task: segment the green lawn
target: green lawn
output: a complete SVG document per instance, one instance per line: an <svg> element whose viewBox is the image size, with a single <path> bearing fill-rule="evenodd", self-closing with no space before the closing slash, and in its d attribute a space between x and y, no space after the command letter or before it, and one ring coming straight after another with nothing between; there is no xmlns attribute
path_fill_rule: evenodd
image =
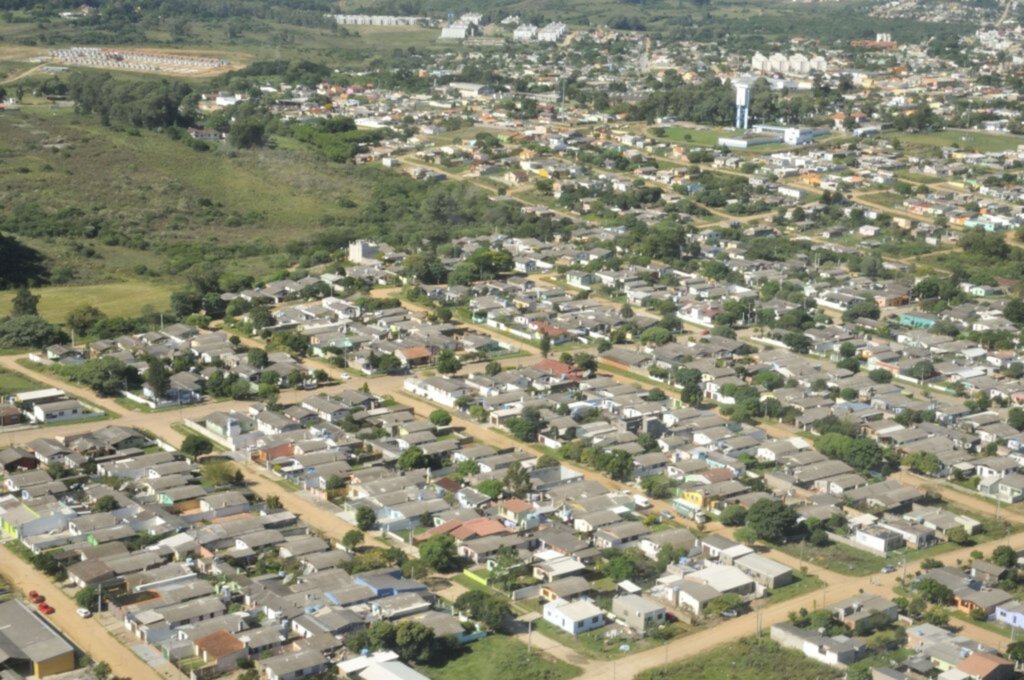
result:
<svg viewBox="0 0 1024 680"><path fill-rule="evenodd" d="M797 651L784 649L772 641L765 639L744 638L737 641L730 641L712 650L682 662L673 663L646 671L636 676L637 680L687 680L691 679L712 680L832 680L844 677L843 672L812 660Z"/></svg>
<svg viewBox="0 0 1024 680"><path fill-rule="evenodd" d="M905 146L926 146L941 147L956 146L960 148L981 152L995 152L1013 150L1019 145L1024 143L1024 136L973 131L951 130L946 130L937 132L917 133L893 133L892 138L898 140Z"/></svg>
<svg viewBox="0 0 1024 680"><path fill-rule="evenodd" d="M0 394L12 394L20 392L42 389L44 386L32 380L23 374L16 372L4 370L0 370Z"/></svg>
<svg viewBox="0 0 1024 680"><path fill-rule="evenodd" d="M547 657L535 652L531 656L526 645L513 638L499 635L491 635L467 646L462 654L447 661L443 667L418 666L418 670L433 680L567 680L578 676L582 670L565 662Z"/></svg>
<svg viewBox="0 0 1024 680"><path fill-rule="evenodd" d="M985 621L976 621L969 615L961 611L954 608L948 608L951 617L974 625L999 635L1010 638L1012 634L1011 627L993 620Z"/></svg>

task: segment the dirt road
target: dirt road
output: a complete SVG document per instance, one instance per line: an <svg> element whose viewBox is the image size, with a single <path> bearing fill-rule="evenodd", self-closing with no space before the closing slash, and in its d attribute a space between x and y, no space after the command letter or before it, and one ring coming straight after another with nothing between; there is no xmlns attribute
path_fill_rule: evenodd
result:
<svg viewBox="0 0 1024 680"><path fill-rule="evenodd" d="M163 677L146 663L119 644L95 618L83 619L77 615L75 602L61 591L51 580L18 557L4 546L0 545L0 572L9 583L24 593L34 590L43 595L56 611L47 618L57 627L78 647L95 660L107 661L114 675L140 680L152 678L158 680Z"/></svg>

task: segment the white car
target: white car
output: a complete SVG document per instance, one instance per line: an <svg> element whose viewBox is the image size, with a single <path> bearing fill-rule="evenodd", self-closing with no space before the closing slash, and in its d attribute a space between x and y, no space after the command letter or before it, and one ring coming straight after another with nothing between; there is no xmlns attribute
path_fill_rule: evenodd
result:
<svg viewBox="0 0 1024 680"><path fill-rule="evenodd" d="M88 618L92 617L92 613L89 609L85 608L77 608L76 613L82 618Z"/></svg>
<svg viewBox="0 0 1024 680"><path fill-rule="evenodd" d="M351 379L351 375L347 373L342 373L340 377L342 381L346 381L350 379Z"/></svg>

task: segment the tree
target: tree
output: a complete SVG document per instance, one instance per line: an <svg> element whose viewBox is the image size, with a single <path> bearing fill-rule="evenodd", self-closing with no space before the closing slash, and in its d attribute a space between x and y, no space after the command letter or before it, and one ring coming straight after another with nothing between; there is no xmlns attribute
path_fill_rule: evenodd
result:
<svg viewBox="0 0 1024 680"><path fill-rule="evenodd" d="M419 447L411 447L402 452L398 459L397 464L400 469L405 470L410 470L420 468L425 468L429 466L429 459Z"/></svg>
<svg viewBox="0 0 1024 680"><path fill-rule="evenodd" d="M247 352L247 358L249 365L256 369L261 369L266 367L269 363L267 352L260 348L250 348Z"/></svg>
<svg viewBox="0 0 1024 680"><path fill-rule="evenodd" d="M147 362L146 381L156 399L161 399L166 395L170 388L170 374L166 366L163 361L154 357Z"/></svg>
<svg viewBox="0 0 1024 680"><path fill-rule="evenodd" d="M97 611L98 603L98 590L93 586L86 586L79 590L75 595L75 601L77 606L92 611Z"/></svg>
<svg viewBox="0 0 1024 680"><path fill-rule="evenodd" d="M452 415L443 409L437 409L430 413L429 418L432 424L438 427L444 427L448 425L452 422Z"/></svg>
<svg viewBox="0 0 1024 680"><path fill-rule="evenodd" d="M498 630L512 615L512 611L508 601L505 597L492 593L477 590L473 590L464 593L457 598L454 603L456 609L469 615L469 617L482 623L492 630Z"/></svg>
<svg viewBox="0 0 1024 680"><path fill-rule="evenodd" d="M190 433L185 438L180 448L181 452L188 457L194 459L213 451L213 443L208 439L198 434Z"/></svg>
<svg viewBox="0 0 1024 680"><path fill-rule="evenodd" d="M99 513L106 512L110 512L119 508L120 506L116 499L110 495L104 495L95 502L93 506L93 511Z"/></svg>
<svg viewBox="0 0 1024 680"><path fill-rule="evenodd" d="M365 532L371 530L375 525L377 520L375 512L370 508L366 506L360 506L357 510L355 514L356 523L359 529Z"/></svg>
<svg viewBox="0 0 1024 680"><path fill-rule="evenodd" d="M651 326L640 334L639 338L640 342L650 345L663 345L671 342L674 338L673 334L668 330L660 326Z"/></svg>
<svg viewBox="0 0 1024 680"><path fill-rule="evenodd" d="M503 369L502 365L496 361L492 361L485 365L485 374L489 377L493 377L501 373Z"/></svg>
<svg viewBox="0 0 1024 680"><path fill-rule="evenodd" d="M40 297L32 294L27 287L19 287L16 292L12 300L12 305L11 316L15 317L20 316L38 316L38 304Z"/></svg>
<svg viewBox="0 0 1024 680"><path fill-rule="evenodd" d="M493 499L497 499L502 494L503 488L502 481L495 479L490 479L482 482L476 487L479 492Z"/></svg>
<svg viewBox="0 0 1024 680"><path fill-rule="evenodd" d="M1017 562L1017 553L1011 546L1005 545L999 545L993 551L990 560L993 563L1006 568L1011 568L1016 566Z"/></svg>
<svg viewBox="0 0 1024 680"><path fill-rule="evenodd" d="M711 617L720 615L724 612L737 609L743 604L743 597L735 593L727 593L720 596L708 603L704 611L706 616Z"/></svg>
<svg viewBox="0 0 1024 680"><path fill-rule="evenodd" d="M264 146L266 139L266 127L263 121L253 115L245 115L238 118L232 123L228 136L229 143L236 148L246 149Z"/></svg>
<svg viewBox="0 0 1024 680"><path fill-rule="evenodd" d="M429 539L420 544L419 551L420 559L431 568L440 572L452 572L459 568L460 562L454 537L448 534L442 534Z"/></svg>
<svg viewBox="0 0 1024 680"><path fill-rule="evenodd" d="M225 461L213 461L201 465L201 479L204 486L216 488L220 487L233 485L236 480L236 472L238 472L234 465Z"/></svg>
<svg viewBox="0 0 1024 680"><path fill-rule="evenodd" d="M1006 650L1006 654L1009 659L1017 663L1024 662L1024 640L1018 640L1007 645Z"/></svg>
<svg viewBox="0 0 1024 680"><path fill-rule="evenodd" d="M891 372L885 369L880 368L878 369L874 369L868 372L869 379L876 383L890 383L893 377Z"/></svg>
<svg viewBox="0 0 1024 680"><path fill-rule="evenodd" d="M93 666L92 673L96 680L109 680L111 673L111 669L108 663L104 661L102 661ZM240 676L239 680L243 680Z"/></svg>
<svg viewBox="0 0 1024 680"><path fill-rule="evenodd" d="M77 306L68 312L65 318L65 325L69 327L73 332L80 336L89 333L94 326L100 321L106 318L105 314L97 308L91 305L86 304Z"/></svg>
<svg viewBox="0 0 1024 680"><path fill-rule="evenodd" d="M394 628L394 650L405 661L424 663L430 660L434 649L435 634L432 629L417 621L402 620Z"/></svg>
<svg viewBox="0 0 1024 680"><path fill-rule="evenodd" d="M730 504L719 514L719 519L724 526L740 526L744 524L747 512L741 505L735 504Z"/></svg>
<svg viewBox="0 0 1024 680"><path fill-rule="evenodd" d="M502 483L505 492L514 497L523 497L529 494L532 490L532 481L530 480L529 471L517 461L511 464L507 469L504 477Z"/></svg>
<svg viewBox="0 0 1024 680"><path fill-rule="evenodd" d="M966 545L971 543L971 539L965 528L961 526L956 526L947 531L946 535L947 541L961 545Z"/></svg>
<svg viewBox="0 0 1024 680"><path fill-rule="evenodd" d="M926 610L922 616L922 620L927 623L938 626L946 626L949 621L949 613L944 607L937 605L932 605Z"/></svg>
<svg viewBox="0 0 1024 680"><path fill-rule="evenodd" d="M794 534L796 530L798 519L796 511L779 500L761 499L753 504L747 512L745 520L746 526L752 530L759 539L776 544L781 543Z"/></svg>
<svg viewBox="0 0 1024 680"><path fill-rule="evenodd" d="M455 354L450 349L444 348L438 354L436 362L436 367L439 372L447 375L457 373L462 367L461 362Z"/></svg>
<svg viewBox="0 0 1024 680"><path fill-rule="evenodd" d="M1014 407L1009 410L1007 422L1012 427L1020 431L1024 431L1024 409Z"/></svg>
<svg viewBox="0 0 1024 680"><path fill-rule="evenodd" d="M341 540L341 543L344 548L350 552L354 551L356 547L360 545L363 541L365 536L363 532L357 529L352 529L345 533Z"/></svg>
<svg viewBox="0 0 1024 680"><path fill-rule="evenodd" d="M946 586L931 578L921 578L914 586L914 589L927 601L934 604L945 605L952 601L953 595L952 591Z"/></svg>
<svg viewBox="0 0 1024 680"><path fill-rule="evenodd" d="M28 347L44 347L48 345L68 341L67 335L56 326L37 316L12 316L11 318L0 322L0 349L6 349Z"/></svg>
<svg viewBox="0 0 1024 680"><path fill-rule="evenodd" d="M522 412L520 416L516 416L508 419L506 426L514 437L522 441L527 442L535 442L543 426L543 422L539 410L534 407L527 407Z"/></svg>
<svg viewBox="0 0 1024 680"><path fill-rule="evenodd" d="M544 358L547 358L550 353L552 344L550 336L545 333L541 337L539 343L539 348L541 353Z"/></svg>

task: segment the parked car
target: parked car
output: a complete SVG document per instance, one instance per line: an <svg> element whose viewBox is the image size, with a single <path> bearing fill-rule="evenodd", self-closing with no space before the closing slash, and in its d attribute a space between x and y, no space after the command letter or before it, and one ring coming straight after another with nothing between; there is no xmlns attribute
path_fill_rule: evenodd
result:
<svg viewBox="0 0 1024 680"><path fill-rule="evenodd" d="M47 603L43 602L38 604L38 609L41 613L48 614L52 614L54 611L53 607Z"/></svg>
<svg viewBox="0 0 1024 680"><path fill-rule="evenodd" d="M86 608L77 608L76 613L82 618L89 618L92 616L92 612Z"/></svg>
<svg viewBox="0 0 1024 680"><path fill-rule="evenodd" d="M739 612L734 609L729 609L731 610L726 610L722 612L721 616L724 618L729 619L737 618L739 616Z"/></svg>
<svg viewBox="0 0 1024 680"><path fill-rule="evenodd" d="M32 603L39 604L44 603L46 599L42 594L35 593L29 596Z"/></svg>
<svg viewBox="0 0 1024 680"><path fill-rule="evenodd" d="M896 567L892 565L884 565L881 569L881 573L886 574L892 573L896 571Z"/></svg>

